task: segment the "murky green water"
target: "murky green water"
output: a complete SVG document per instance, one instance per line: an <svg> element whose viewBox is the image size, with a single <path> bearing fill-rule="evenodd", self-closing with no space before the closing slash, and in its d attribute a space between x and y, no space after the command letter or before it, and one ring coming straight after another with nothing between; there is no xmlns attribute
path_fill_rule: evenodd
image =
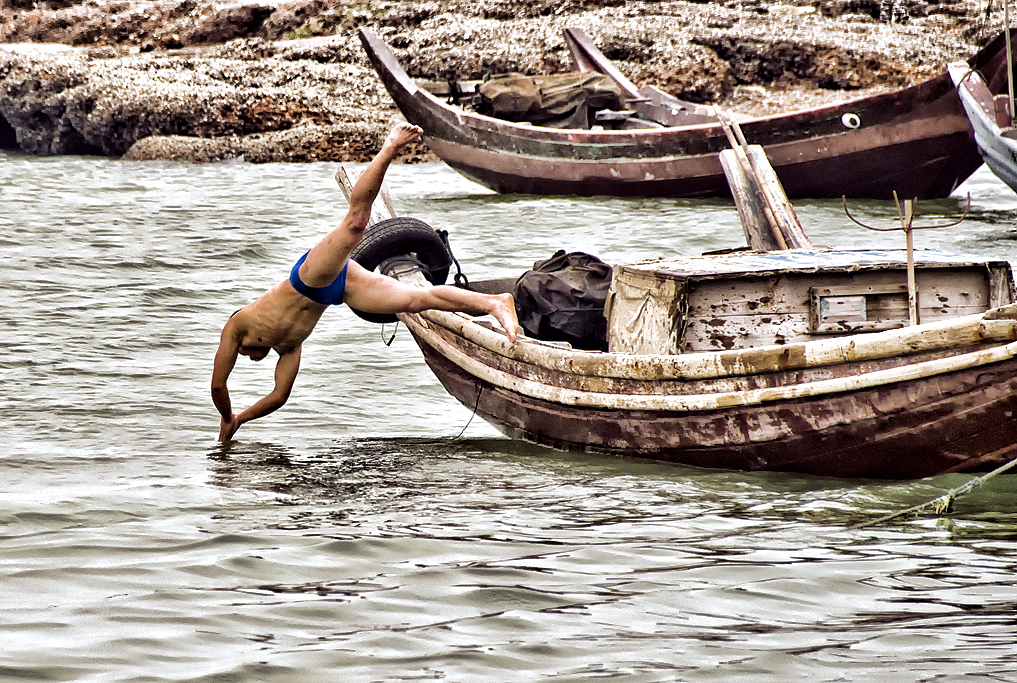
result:
<svg viewBox="0 0 1017 683"><path fill-rule="evenodd" d="M844 482L777 474L724 473L562 453L504 440L445 394L403 329L389 348L380 330L342 309L331 310L306 345L301 375L287 408L243 428L231 449L217 447L218 418L207 395L211 362L222 323L231 312L286 275L293 260L346 212L329 164L295 166L134 164L83 158L39 159L0 155L0 425L0 680L93 681L708 681L1005 681L1016 671L1017 477L1001 477L961 499L949 522L925 519L874 529L851 529L852 524L931 499L968 479L959 475L909 483ZM694 253L744 242L735 212L726 202L508 197L490 194L439 165L394 168L388 178L397 209L450 231L456 255L471 278L513 275L559 248L583 249L615 264L674 252ZM983 169L952 199L919 206L941 215L959 214L970 189L973 213L958 229L918 233L918 245L1017 260L1017 196ZM868 233L846 222L838 202L798 202L803 223L817 246L901 246L899 233ZM241 361L231 383L236 405L246 405L271 385L271 366ZM871 222L893 221L887 205L861 202L852 211Z"/></svg>

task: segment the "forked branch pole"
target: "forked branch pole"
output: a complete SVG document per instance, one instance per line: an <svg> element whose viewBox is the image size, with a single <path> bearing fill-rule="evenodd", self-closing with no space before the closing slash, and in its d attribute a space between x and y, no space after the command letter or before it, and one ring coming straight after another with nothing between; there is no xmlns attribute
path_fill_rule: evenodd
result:
<svg viewBox="0 0 1017 683"><path fill-rule="evenodd" d="M934 225L917 226L913 224L917 202L917 198L910 200L905 200L902 206L895 190L893 194L899 218L899 227L905 233L907 260L907 282L909 306L909 321L911 325L920 325L920 319L914 261L913 231L920 229L934 229L950 227L957 225L963 221L969 213L971 204L970 192L967 198L967 205L963 214L959 219L949 223ZM858 220L850 213L845 196L842 195L842 204L846 215L851 221L864 228L876 231L890 231L898 229L898 227L877 227L868 225Z"/></svg>

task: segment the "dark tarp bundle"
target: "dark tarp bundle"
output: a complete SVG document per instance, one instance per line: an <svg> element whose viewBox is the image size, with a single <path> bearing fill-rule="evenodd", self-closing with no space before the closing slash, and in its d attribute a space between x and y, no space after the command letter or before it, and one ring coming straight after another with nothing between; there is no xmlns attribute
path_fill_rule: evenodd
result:
<svg viewBox="0 0 1017 683"><path fill-rule="evenodd" d="M545 127L570 128L589 128L591 112L600 109L623 109L622 91L609 77L598 73L576 73L541 76L527 76L516 72L492 77L479 86L480 102L477 109L480 113L515 122L527 121Z"/></svg>
<svg viewBox="0 0 1017 683"><path fill-rule="evenodd" d="M607 325L604 309L612 279L612 267L594 256L580 252L567 253L562 249L549 259L536 262L532 270L527 271L517 280L513 293L519 322L529 337L549 341L564 341L579 349L607 351Z"/></svg>

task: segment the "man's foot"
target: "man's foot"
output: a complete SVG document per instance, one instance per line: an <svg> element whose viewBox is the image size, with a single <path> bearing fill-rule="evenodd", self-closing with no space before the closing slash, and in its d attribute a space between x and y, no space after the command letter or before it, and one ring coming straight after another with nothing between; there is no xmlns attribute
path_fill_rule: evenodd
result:
<svg viewBox="0 0 1017 683"><path fill-rule="evenodd" d="M394 151L398 151L410 143L419 140L424 131L419 127L405 122L401 122L392 128L382 148L388 148Z"/></svg>
<svg viewBox="0 0 1017 683"><path fill-rule="evenodd" d="M499 322L509 337L510 341L515 342L519 334L522 334L523 330L519 324L514 304L514 300L511 294L504 293L491 296L495 301L490 314L494 316Z"/></svg>

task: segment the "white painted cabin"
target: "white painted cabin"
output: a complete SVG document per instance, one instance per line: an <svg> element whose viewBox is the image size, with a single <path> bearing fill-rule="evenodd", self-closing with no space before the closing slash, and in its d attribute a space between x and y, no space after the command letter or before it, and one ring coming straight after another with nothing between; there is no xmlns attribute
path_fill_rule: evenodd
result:
<svg viewBox="0 0 1017 683"><path fill-rule="evenodd" d="M657 260L615 267L607 307L609 351L644 354L673 354L750 348L807 341L834 336L909 326L907 259L905 250L787 250L767 252L745 251L666 260ZM929 250L915 250L914 256L919 322L924 323L981 312L1016 301L1012 273L1007 261L973 261L970 257Z"/></svg>

